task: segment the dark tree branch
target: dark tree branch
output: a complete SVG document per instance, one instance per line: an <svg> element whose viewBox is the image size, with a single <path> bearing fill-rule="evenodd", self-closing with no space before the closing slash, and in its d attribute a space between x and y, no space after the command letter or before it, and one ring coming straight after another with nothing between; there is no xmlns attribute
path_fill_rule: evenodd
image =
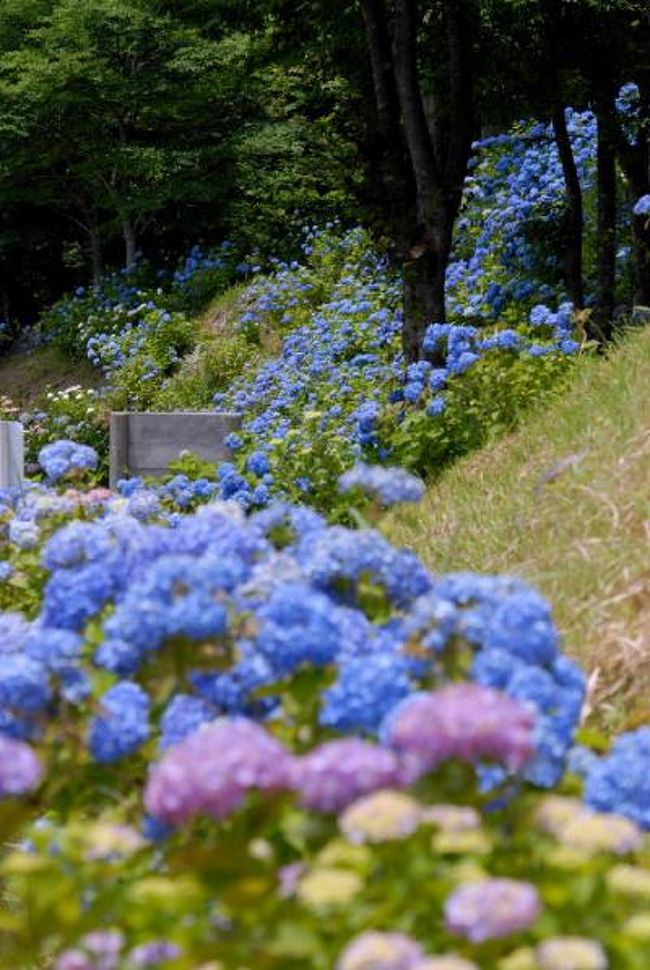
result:
<svg viewBox="0 0 650 970"><path fill-rule="evenodd" d="M362 6L367 42L371 65L378 122L381 135L385 141L398 143L401 139L399 106L393 71L390 37L383 0L363 0Z"/></svg>
<svg viewBox="0 0 650 970"><path fill-rule="evenodd" d="M567 196L567 243L565 257L565 275L570 298L576 309L582 309L584 305L584 292L582 260L583 212L583 201L582 190L566 121L565 107L561 99L555 99L552 108L552 122L556 142L563 172Z"/></svg>
<svg viewBox="0 0 650 970"><path fill-rule="evenodd" d="M443 9L449 60L450 96L450 110L452 121L449 136L449 146L443 173L443 180L451 197L452 205L459 206L461 198L471 147L476 131L475 103L474 99L475 73L471 13L467 0L444 0Z"/></svg>
<svg viewBox="0 0 650 970"><path fill-rule="evenodd" d="M604 82L596 98L596 114L598 126L597 157L597 190L598 202L597 225L597 284L596 303L590 324L591 336L602 342L607 341L612 335L615 305L616 281L616 218L617 212L616 189L616 166L617 122L615 104L615 90Z"/></svg>
<svg viewBox="0 0 650 970"><path fill-rule="evenodd" d="M441 173L434 154L417 71L417 0L396 0L393 25L393 56L397 89L405 138L407 143L418 194L418 215L420 221L424 227L436 216L436 209L440 204Z"/></svg>

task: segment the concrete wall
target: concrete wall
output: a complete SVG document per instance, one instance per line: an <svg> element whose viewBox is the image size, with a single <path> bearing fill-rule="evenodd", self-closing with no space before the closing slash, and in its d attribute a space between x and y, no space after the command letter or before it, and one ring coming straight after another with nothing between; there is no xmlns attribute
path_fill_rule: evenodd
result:
<svg viewBox="0 0 650 970"><path fill-rule="evenodd" d="M168 469L170 463L178 458L181 452L189 451L208 461L218 461L228 458L230 453L223 443L226 436L241 427L241 415L227 412L112 412L110 424L110 483L113 488L118 479L131 476L162 476Z"/></svg>

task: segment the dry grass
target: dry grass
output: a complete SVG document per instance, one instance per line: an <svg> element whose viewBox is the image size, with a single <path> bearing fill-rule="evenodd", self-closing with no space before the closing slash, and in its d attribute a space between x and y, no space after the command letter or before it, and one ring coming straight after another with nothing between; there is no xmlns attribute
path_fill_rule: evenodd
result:
<svg viewBox="0 0 650 970"><path fill-rule="evenodd" d="M611 729L650 720L650 330L631 333L607 359L586 362L570 390L534 416L514 434L459 462L431 486L424 502L418 509L401 508L385 524L393 540L414 548L433 570L466 569L517 574L535 583L551 601L568 650L592 674L593 700L600 723Z"/></svg>

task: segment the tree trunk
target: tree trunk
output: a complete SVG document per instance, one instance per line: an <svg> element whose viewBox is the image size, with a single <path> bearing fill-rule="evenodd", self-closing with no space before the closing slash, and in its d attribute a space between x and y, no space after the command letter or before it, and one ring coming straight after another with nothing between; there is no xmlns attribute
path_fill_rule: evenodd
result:
<svg viewBox="0 0 650 970"><path fill-rule="evenodd" d="M92 226L89 231L89 238L91 261L93 283L98 286L104 274L104 265L101 239L99 231L96 226Z"/></svg>
<svg viewBox="0 0 650 970"><path fill-rule="evenodd" d="M634 239L634 257L635 287L634 304L639 307L650 308L650 219L648 215L634 217L633 225Z"/></svg>
<svg viewBox="0 0 650 970"><path fill-rule="evenodd" d="M555 102L553 109L553 129L563 172L567 197L566 246L564 257L564 274L569 296L575 308L581 310L584 306L583 260L582 255L583 231L583 196L566 121L565 106L560 102Z"/></svg>
<svg viewBox="0 0 650 970"><path fill-rule="evenodd" d="M650 194L650 142L648 126L650 122L650 72L640 79L639 85L641 100L641 121L635 142L630 143L624 131L618 130L618 155L628 182L631 207L640 197ZM649 216L633 216L634 270L635 282L634 303L638 306L650 307L650 233Z"/></svg>
<svg viewBox="0 0 650 970"><path fill-rule="evenodd" d="M598 98L596 112L598 127L597 158L597 197L598 201L597 224L597 284L595 308L589 323L590 336L602 343L612 336L616 294L616 216L617 212L616 189L616 119L613 95Z"/></svg>
<svg viewBox="0 0 650 970"><path fill-rule="evenodd" d="M6 323L10 325L12 317L11 302L9 287L3 283L0 287L0 294L2 309L0 319Z"/></svg>
<svg viewBox="0 0 650 970"><path fill-rule="evenodd" d="M406 358L411 362L417 360L421 355L423 337L428 324L445 321L445 280L446 260L440 257L432 247L405 259L403 266L403 309L402 344Z"/></svg>
<svg viewBox="0 0 650 970"><path fill-rule="evenodd" d="M125 268L128 270L134 266L137 260L137 242L135 228L130 218L125 216L122 220L122 229L125 248Z"/></svg>
<svg viewBox="0 0 650 970"><path fill-rule="evenodd" d="M403 249L404 297L403 350L408 361L418 360L426 325L445 320L445 278L454 224L460 205L474 130L473 10L467 0L444 0L442 7L446 56L446 74L440 101L446 114L437 118L435 109L427 111L419 72L418 33L423 15L417 0L362 0L379 126L388 152L392 152L386 171L392 177L386 180L388 200L395 198L394 189L397 185L403 197L401 211L392 228ZM395 207L388 201L389 212Z"/></svg>
<svg viewBox="0 0 650 970"><path fill-rule="evenodd" d="M383 0L361 0L373 85L377 122L373 127L376 138L376 149L379 162L377 169L381 174L381 205L383 216L388 220L395 243L407 237L412 228L408 223L409 206L406 199L413 194L413 176L409 169L401 126L401 118L392 60L391 40Z"/></svg>

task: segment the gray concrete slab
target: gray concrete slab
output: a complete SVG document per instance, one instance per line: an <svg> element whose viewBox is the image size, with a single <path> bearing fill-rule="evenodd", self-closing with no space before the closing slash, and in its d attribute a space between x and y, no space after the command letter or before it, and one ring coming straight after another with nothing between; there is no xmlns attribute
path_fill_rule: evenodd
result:
<svg viewBox="0 0 650 970"><path fill-rule="evenodd" d="M205 460L217 462L231 456L224 443L228 434L239 429L242 419L242 415L232 412L112 412L110 420L110 483L112 488L120 478L136 476L160 477L166 473L171 462L177 460L183 451L191 452Z"/></svg>

